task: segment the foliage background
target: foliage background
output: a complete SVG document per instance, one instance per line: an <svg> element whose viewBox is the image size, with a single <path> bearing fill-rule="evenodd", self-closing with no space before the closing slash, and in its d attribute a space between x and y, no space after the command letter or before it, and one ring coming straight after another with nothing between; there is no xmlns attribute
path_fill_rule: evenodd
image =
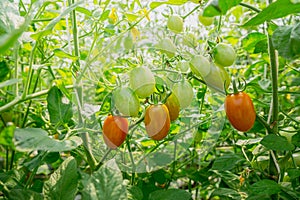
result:
<svg viewBox="0 0 300 200"><path fill-rule="evenodd" d="M299 74L300 34L299 13L300 5L298 1L280 0L275 1L233 0L194 1L172 0L159 2L134 0L130 1L76 1L2 0L0 7L0 179L0 199L175 199L293 199L299 198L300 133L299 128L300 115ZM193 85L194 97L192 104L186 109L181 110L179 119L172 123L169 136L161 142L154 142L145 133L144 127L139 118L129 118L132 128L124 144L115 151L108 150L102 139L102 122L111 111L111 93L118 84L128 85L128 72L136 66L148 66L155 75L158 88L165 85L170 89L174 81L179 80L183 77ZM225 116L223 107L224 95L207 86L204 80L179 67L180 60L189 61L193 55L210 55L213 45L220 41L231 44L238 54L235 65L225 68L232 78L243 77L247 83L246 91L253 100L258 117L255 126L247 133L238 132L232 128ZM184 31L176 35L166 27L168 16L174 13L184 18ZM163 51L167 47L159 47L159 43L169 37L176 47L175 56L168 57ZM206 27L197 20L200 13L215 17L213 25ZM148 103L141 99L140 117Z"/></svg>

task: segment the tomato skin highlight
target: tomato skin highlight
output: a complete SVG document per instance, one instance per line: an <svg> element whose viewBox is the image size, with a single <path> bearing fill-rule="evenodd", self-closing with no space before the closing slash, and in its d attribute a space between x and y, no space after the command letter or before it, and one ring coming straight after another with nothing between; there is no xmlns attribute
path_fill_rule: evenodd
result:
<svg viewBox="0 0 300 200"><path fill-rule="evenodd" d="M170 118L168 108L163 104L159 104L157 105L151 105L146 109L144 121L146 130L148 136L154 140L160 140L164 139L167 135L169 131L170 127Z"/></svg>
<svg viewBox="0 0 300 200"><path fill-rule="evenodd" d="M118 147L125 141L127 133L128 133L128 123L127 119L120 116L115 116L109 115L105 120L103 124L103 135L104 141L108 147L112 149L116 149Z"/></svg>
<svg viewBox="0 0 300 200"><path fill-rule="evenodd" d="M180 109L180 105L178 100L174 94L171 94L167 99L165 104L167 107L169 112L170 120L173 121L177 119L179 115Z"/></svg>
<svg viewBox="0 0 300 200"><path fill-rule="evenodd" d="M252 128L255 122L256 116L256 114L253 103L251 99L246 92L240 92L236 94L230 94L226 96L225 101L225 109L227 117L229 120L232 126L239 131L241 131L246 132Z"/></svg>

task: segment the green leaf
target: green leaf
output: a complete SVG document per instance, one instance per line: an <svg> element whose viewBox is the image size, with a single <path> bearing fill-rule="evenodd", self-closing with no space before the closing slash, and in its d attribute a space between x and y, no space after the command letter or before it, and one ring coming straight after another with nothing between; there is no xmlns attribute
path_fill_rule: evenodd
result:
<svg viewBox="0 0 300 200"><path fill-rule="evenodd" d="M150 3L150 8L153 9L154 9L164 4L173 5L181 5L187 2L189 0L170 0L168 1L154 1Z"/></svg>
<svg viewBox="0 0 300 200"><path fill-rule="evenodd" d="M289 169L287 170L288 176L292 179L294 179L300 177L300 170L298 169Z"/></svg>
<svg viewBox="0 0 300 200"><path fill-rule="evenodd" d="M127 188L127 196L128 200L143 200L143 194L142 190L138 187L137 186L129 185Z"/></svg>
<svg viewBox="0 0 300 200"><path fill-rule="evenodd" d="M91 11L90 11L87 9L83 7L77 7L75 10L88 16L91 17L92 15Z"/></svg>
<svg viewBox="0 0 300 200"><path fill-rule="evenodd" d="M271 180L265 179L260 181L259 181L255 183L250 186L250 191L252 194L259 195L270 195L278 193L281 189L280 185L279 185L275 182Z"/></svg>
<svg viewBox="0 0 300 200"><path fill-rule="evenodd" d="M289 0L278 0L272 3L267 7L259 13L244 24L243 26L254 26L259 25L265 22L270 20L284 17L290 14L297 13L299 13L300 7L300 3L294 3Z"/></svg>
<svg viewBox="0 0 300 200"><path fill-rule="evenodd" d="M13 200L42 200L44 199L42 195L42 194L29 190L25 189L14 189L10 190L10 191L8 195L8 199Z"/></svg>
<svg viewBox="0 0 300 200"><path fill-rule="evenodd" d="M295 148L294 145L287 141L286 137L279 136L274 134L271 134L266 136L261 140L261 144L267 148L272 150L285 151L293 150Z"/></svg>
<svg viewBox="0 0 300 200"><path fill-rule="evenodd" d="M242 45L243 49L244 49L250 53L254 53L258 50L256 50L257 46L260 42L267 44L267 36L264 34L257 32L251 32L253 33L249 33L246 37L242 39ZM264 49L264 52L268 50L266 49Z"/></svg>
<svg viewBox="0 0 300 200"><path fill-rule="evenodd" d="M10 70L6 62L5 61L1 61L0 64L0 82L4 80L5 76L6 77Z"/></svg>
<svg viewBox="0 0 300 200"><path fill-rule="evenodd" d="M66 58L70 59L74 62L78 60L78 57L72 55L67 53L68 52L63 51L62 49L58 48L59 49L54 49L53 51L55 56L62 58Z"/></svg>
<svg viewBox="0 0 300 200"><path fill-rule="evenodd" d="M237 164L244 160L243 158L237 155L233 154L227 154L220 157L216 158L211 169L214 170L224 171L233 169Z"/></svg>
<svg viewBox="0 0 300 200"><path fill-rule="evenodd" d="M45 199L75 199L75 196L77 192L78 178L77 169L77 165L76 160L72 157L68 157L52 175L51 175L49 180L44 183L43 192Z"/></svg>
<svg viewBox="0 0 300 200"><path fill-rule="evenodd" d="M52 138L49 137L47 132L45 130L38 128L24 128L26 129L16 128L14 134L14 146L15 144L17 150L20 151L24 152L29 151L40 150L52 152L69 151L76 148L77 147L82 144L82 141L80 137L76 136L72 136L64 140L56 140Z"/></svg>
<svg viewBox="0 0 300 200"><path fill-rule="evenodd" d="M285 58L290 59L294 58L295 56L300 55L300 23L299 23L294 26L281 26L277 28L274 32L272 36L272 41L274 45L275 49L277 49L279 53L279 55Z"/></svg>
<svg viewBox="0 0 300 200"><path fill-rule="evenodd" d="M176 189L170 189L166 190L158 190L151 193L150 194L148 200L175 200L173 199L180 200L190 200L191 198L191 194L188 192L184 190Z"/></svg>
<svg viewBox="0 0 300 200"><path fill-rule="evenodd" d="M58 16L49 22L49 23L43 30L31 35L32 38L36 40L37 40L42 37L46 36L52 33L52 29L54 28L56 24L60 22L60 20L71 12L81 4L83 3L83 1L79 1L71 5L67 8Z"/></svg>
<svg viewBox="0 0 300 200"><path fill-rule="evenodd" d="M106 166L102 166L99 170L93 173L90 177L87 182L83 183L82 199L85 200L95 199L100 200L118 200L122 199L126 200L127 198L126 192L126 188L123 184L123 179L121 171L118 169L114 169L110 167Z"/></svg>
<svg viewBox="0 0 300 200"><path fill-rule="evenodd" d="M300 132L298 132L298 133L292 136L292 144L293 144L298 147L300 147Z"/></svg>
<svg viewBox="0 0 300 200"><path fill-rule="evenodd" d="M235 190L228 188L217 188L216 191L215 189L211 195L211 197L217 196L219 197L223 197L235 200L238 200L242 199L240 194Z"/></svg>
<svg viewBox="0 0 300 200"><path fill-rule="evenodd" d="M15 126L7 126L9 127L5 127L0 134L0 144L8 147L12 149L15 149L13 141Z"/></svg>
<svg viewBox="0 0 300 200"><path fill-rule="evenodd" d="M71 119L73 114L71 102L65 103L63 103L63 100L70 101L66 98L63 99L63 95L62 93L57 86L53 86L49 91L48 93L47 102L48 103L47 107L50 115L50 119L51 123L56 124L60 122L63 123L68 123Z"/></svg>
<svg viewBox="0 0 300 200"><path fill-rule="evenodd" d="M211 17L221 15L225 15L229 9L230 9L235 6L239 4L242 0L213 0L204 8L203 15L204 16Z"/></svg>

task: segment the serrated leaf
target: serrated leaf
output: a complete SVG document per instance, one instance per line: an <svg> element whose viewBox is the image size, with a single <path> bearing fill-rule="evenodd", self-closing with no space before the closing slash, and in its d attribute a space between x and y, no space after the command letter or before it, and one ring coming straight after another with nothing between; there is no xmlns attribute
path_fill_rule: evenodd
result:
<svg viewBox="0 0 300 200"><path fill-rule="evenodd" d="M68 157L52 175L51 175L49 180L44 183L43 192L45 199L75 199L75 197L77 190L78 181L77 166L76 160L72 157Z"/></svg>
<svg viewBox="0 0 300 200"><path fill-rule="evenodd" d="M126 200L127 199L126 192L126 188L123 184L123 179L121 171L117 169L117 170L106 166L102 166L99 170L93 173L87 181L83 183L82 199L85 200L95 199L100 200L118 200L122 199Z"/></svg>
<svg viewBox="0 0 300 200"><path fill-rule="evenodd" d="M190 200L191 198L191 194L188 192L184 190L176 189L170 189L166 190L158 190L151 193L150 194L148 200L175 200L173 199L180 200Z"/></svg>
<svg viewBox="0 0 300 200"><path fill-rule="evenodd" d="M294 145L287 141L286 137L279 136L274 134L270 134L270 135L265 136L261 141L260 143L267 148L272 150L281 151L286 151L293 150L295 148Z"/></svg>
<svg viewBox="0 0 300 200"><path fill-rule="evenodd" d="M189 0L170 0L168 1L154 1L150 3L150 8L153 9L154 9L164 4L173 5L181 5L187 2Z"/></svg>
<svg viewBox="0 0 300 200"><path fill-rule="evenodd" d="M217 196L219 197L223 197L234 200L238 200L242 199L240 194L235 190L228 188L218 188L216 189L215 189L211 195L211 197Z"/></svg>
<svg viewBox="0 0 300 200"><path fill-rule="evenodd" d="M57 86L53 86L49 91L48 93L47 100L47 107L50 115L50 119L51 123L55 124L60 123L68 123L71 119L73 115L72 106L71 102L65 103L63 101L63 95L62 93Z"/></svg>
<svg viewBox="0 0 300 200"><path fill-rule="evenodd" d="M13 200L44 200L42 194L26 189L13 189L9 191L8 195L8 199Z"/></svg>
<svg viewBox="0 0 300 200"><path fill-rule="evenodd" d="M230 9L235 6L239 4L242 0L213 0L204 8L203 15L204 16L211 17L221 15L225 15L229 9Z"/></svg>
<svg viewBox="0 0 300 200"><path fill-rule="evenodd" d="M298 25L292 26L281 26L277 28L274 32L272 36L272 41L274 45L275 49L277 49L280 56L285 57L283 58L291 59L298 55L300 55L300 37L299 39L300 33L300 23L296 24Z"/></svg>
<svg viewBox="0 0 300 200"><path fill-rule="evenodd" d="M259 25L265 22L270 20L284 17L290 14L297 13L299 13L300 7L300 3L294 3L289 0L278 0L272 3L267 7L259 13L244 24L243 26L254 26Z"/></svg>
<svg viewBox="0 0 300 200"><path fill-rule="evenodd" d="M300 177L300 170L298 169L289 169L287 170L288 176L292 179L294 179Z"/></svg>
<svg viewBox="0 0 300 200"><path fill-rule="evenodd" d="M242 45L243 49L244 49L250 53L254 53L256 48L256 46L259 42L264 41L266 44L267 42L267 36L264 34L257 32L251 32L253 33L249 33L246 37L242 39Z"/></svg>
<svg viewBox="0 0 300 200"><path fill-rule="evenodd" d="M78 57L72 55L66 52L59 48L58 49L54 49L53 51L55 56L62 58L66 58L70 59L74 62L78 60Z"/></svg>
<svg viewBox="0 0 300 200"><path fill-rule="evenodd" d="M47 132L45 130L38 128L24 128L26 129L16 128L14 134L14 146L15 144L17 150L20 151L24 152L29 151L40 150L52 152L69 151L76 148L77 147L82 144L82 142L81 138L76 136L72 136L64 140L56 140L52 138L49 137Z"/></svg>
<svg viewBox="0 0 300 200"><path fill-rule="evenodd" d="M220 157L216 158L211 169L214 170L224 171L233 169L237 164L244 160L243 158L237 155L233 154L227 154Z"/></svg>
<svg viewBox="0 0 300 200"><path fill-rule="evenodd" d="M271 180L265 179L260 181L259 181L255 183L250 186L250 191L252 194L259 195L268 195L277 194L281 189L280 185L279 185L275 182Z"/></svg>

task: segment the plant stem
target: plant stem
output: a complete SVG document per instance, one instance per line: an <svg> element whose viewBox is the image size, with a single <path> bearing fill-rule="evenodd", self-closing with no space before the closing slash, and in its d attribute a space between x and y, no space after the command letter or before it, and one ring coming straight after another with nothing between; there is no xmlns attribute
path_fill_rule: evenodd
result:
<svg viewBox="0 0 300 200"><path fill-rule="evenodd" d="M238 4L244 7L248 8L258 13L262 11L261 10L251 5L244 3L242 3Z"/></svg>
<svg viewBox="0 0 300 200"><path fill-rule="evenodd" d="M113 150L109 148L105 153L102 158L98 164L95 168L95 172L96 171L102 166L104 161L110 153L110 152Z"/></svg>

